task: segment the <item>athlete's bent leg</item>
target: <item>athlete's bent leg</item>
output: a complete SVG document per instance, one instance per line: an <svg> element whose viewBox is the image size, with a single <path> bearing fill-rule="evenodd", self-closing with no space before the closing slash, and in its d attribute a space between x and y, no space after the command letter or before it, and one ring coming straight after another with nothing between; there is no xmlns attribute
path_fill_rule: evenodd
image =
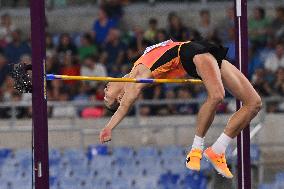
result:
<svg viewBox="0 0 284 189"><path fill-rule="evenodd" d="M224 90L220 70L216 61L211 54L206 56L200 55L202 56L196 56L194 61L198 72L203 81L208 93L208 97L206 101L201 108L198 115L197 122L197 134L203 137L212 123L217 105L223 100L224 96ZM213 146L209 148L204 151L204 155L212 164L218 172L227 178L232 178L233 176L228 167L226 162L225 153L216 153L214 150ZM198 154L196 150L192 149L190 153L188 154L187 158L187 162L186 166L191 169L196 170L194 168L198 167L193 163L197 162ZM221 144L225 141L228 145L233 139L223 133L217 141L217 143L220 143L220 138L222 139ZM200 160L199 163L200 166Z"/></svg>
<svg viewBox="0 0 284 189"><path fill-rule="evenodd" d="M187 155L186 165L189 169L200 171L200 160L202 157L202 153L204 145L204 137L206 133L213 121L215 114L217 105L223 100L225 93L221 78L221 74L216 59L209 53L204 54L200 54L195 56L193 60L196 67L198 73L202 79L207 91L208 96L205 102L201 107L198 114L197 118L197 122L196 135L195 135L191 151Z"/></svg>
<svg viewBox="0 0 284 189"><path fill-rule="evenodd" d="M227 147L235 137L239 134L242 129L246 127L249 123L257 114L261 107L261 100L259 96L245 76L237 69L227 61L224 60L222 63L221 72L223 82L225 87L238 99L242 101L243 105L229 120L226 127L224 131L221 135L213 145L213 146L205 150L204 155L213 165L219 173L228 178L232 178L233 176L230 172L226 165L225 152Z"/></svg>
<svg viewBox="0 0 284 189"><path fill-rule="evenodd" d="M243 103L241 108L235 113L232 116L229 120L226 127L224 131L226 134L232 138L235 138L245 127L249 125L250 121L255 117L261 108L261 99L260 97L248 80L238 69L227 61L223 59L221 70L222 79L225 87L229 92Z"/></svg>
<svg viewBox="0 0 284 189"><path fill-rule="evenodd" d="M204 54L197 55L193 58L196 68L196 69L204 84L208 94L207 98L205 102L201 107L197 116L197 125L196 134L200 137L204 137L207 131L211 125L214 119L216 109L219 103L224 99L225 93L221 77L220 68L219 70L218 64L216 60L211 54L208 53Z"/></svg>

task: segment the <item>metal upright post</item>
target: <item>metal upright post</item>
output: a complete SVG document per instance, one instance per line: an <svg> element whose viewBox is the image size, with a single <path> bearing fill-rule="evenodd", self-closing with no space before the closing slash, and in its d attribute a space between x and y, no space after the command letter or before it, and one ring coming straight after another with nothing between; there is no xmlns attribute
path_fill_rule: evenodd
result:
<svg viewBox="0 0 284 189"><path fill-rule="evenodd" d="M236 65L243 74L247 77L248 71L248 38L247 15L247 0L235 0L235 11L236 15L235 19L236 37L236 59L237 57ZM250 153L250 129L248 125L241 133L237 138L238 150L238 189L251 189L251 176ZM237 110L242 106L241 102L237 100Z"/></svg>
<svg viewBox="0 0 284 189"><path fill-rule="evenodd" d="M34 165L35 185L35 189L49 189L49 176L48 153L48 132L47 109L47 104L45 78L45 4L44 0L31 0L30 3L31 27L32 53L32 84L33 82L32 101L33 132L34 140Z"/></svg>

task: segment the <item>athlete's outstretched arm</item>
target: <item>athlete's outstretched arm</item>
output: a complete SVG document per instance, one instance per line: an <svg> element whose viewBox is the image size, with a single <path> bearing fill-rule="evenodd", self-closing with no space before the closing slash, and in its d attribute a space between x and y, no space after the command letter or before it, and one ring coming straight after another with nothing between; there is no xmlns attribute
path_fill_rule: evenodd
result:
<svg viewBox="0 0 284 189"><path fill-rule="evenodd" d="M125 85L123 97L120 102L120 106L114 114L111 119L102 131L100 135L100 141L103 143L108 141L111 140L111 132L126 116L132 106L138 98L140 94L142 89L149 84L141 83L128 83ZM141 66L138 65L134 71L130 73L129 77L132 78L148 78L152 75L148 68L144 71L145 67Z"/></svg>
<svg viewBox="0 0 284 189"><path fill-rule="evenodd" d="M125 86L125 93L122 98L119 107L115 113L112 117L110 121L107 125L108 128L112 129L116 127L126 115L129 111L133 104L137 99L139 96L141 91L145 84L131 83L130 83Z"/></svg>
<svg viewBox="0 0 284 189"><path fill-rule="evenodd" d="M111 140L111 132L126 116L132 106L139 96L141 91L145 84L144 85L139 83L130 83L125 86L125 93L122 98L119 107L112 117L110 121L108 122L106 126L102 131L100 135L100 139L101 143L107 142L107 141Z"/></svg>

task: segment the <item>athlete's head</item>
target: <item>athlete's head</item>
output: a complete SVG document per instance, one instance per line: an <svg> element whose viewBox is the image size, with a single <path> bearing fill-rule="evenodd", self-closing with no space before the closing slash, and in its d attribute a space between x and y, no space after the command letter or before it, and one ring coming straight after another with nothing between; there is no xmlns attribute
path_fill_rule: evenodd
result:
<svg viewBox="0 0 284 189"><path fill-rule="evenodd" d="M124 83L120 83L120 82L117 83L113 82L109 82L106 86L104 90L105 94L104 98L104 102L107 109L114 113L118 108L120 104L121 98L123 97L124 91Z"/></svg>

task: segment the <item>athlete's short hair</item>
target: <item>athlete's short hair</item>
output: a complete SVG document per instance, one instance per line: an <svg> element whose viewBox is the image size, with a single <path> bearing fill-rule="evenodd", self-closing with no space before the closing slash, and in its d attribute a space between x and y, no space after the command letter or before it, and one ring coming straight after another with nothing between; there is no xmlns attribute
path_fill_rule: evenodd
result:
<svg viewBox="0 0 284 189"><path fill-rule="evenodd" d="M120 105L120 103L116 101L111 105L109 105L109 106L105 104L106 109L112 113L113 115L115 113Z"/></svg>

